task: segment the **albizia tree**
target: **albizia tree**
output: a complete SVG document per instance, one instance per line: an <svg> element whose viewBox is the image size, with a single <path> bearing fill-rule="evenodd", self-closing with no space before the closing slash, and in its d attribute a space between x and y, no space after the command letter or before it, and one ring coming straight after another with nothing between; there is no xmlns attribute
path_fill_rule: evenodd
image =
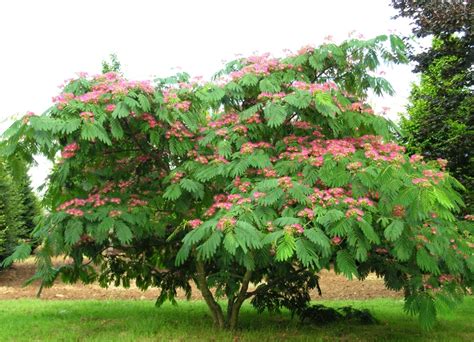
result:
<svg viewBox="0 0 474 342"><path fill-rule="evenodd" d="M128 81L119 73L110 72L92 77L83 76L68 82L50 110L39 116L30 114L15 123L4 135L4 154L29 160L41 153L54 162L44 201L49 213L34 231L41 244L38 254L38 278L48 287L59 275L71 282L129 285L133 279L139 288L159 287L162 291L157 303L174 299L178 287L190 294L193 282L202 294L218 327L235 328L242 303L249 299L258 310L286 307L297 312L309 302L309 290L316 287L320 269L333 267L348 278L364 279L371 271L384 278L387 288L404 291L408 313L419 314L423 325L430 328L436 316L435 299L453 304L473 283L474 260L467 221L458 221L453 214L463 203L455 189L461 185L444 170L445 161L425 163L420 156L405 156L403 147L391 142L391 126L385 118L375 115L365 100L368 92L392 93L389 83L374 74L380 62L405 62L403 42L396 36L382 36L366 41L351 39L338 46L329 42L317 48L307 47L281 60L263 54L230 62L213 82L192 81L185 73L151 83ZM51 256L68 255L74 262L55 269ZM29 247L22 244L8 261L28 255ZM225 310L218 298L226 298Z"/></svg>

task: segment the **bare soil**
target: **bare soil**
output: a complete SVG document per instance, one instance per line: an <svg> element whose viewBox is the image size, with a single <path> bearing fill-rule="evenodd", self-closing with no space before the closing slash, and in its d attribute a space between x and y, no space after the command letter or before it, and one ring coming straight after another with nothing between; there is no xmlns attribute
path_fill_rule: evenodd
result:
<svg viewBox="0 0 474 342"><path fill-rule="evenodd" d="M385 297L390 297L394 298L401 297L401 293L392 291L385 288L382 279L377 278L375 274L371 274L363 281L355 280L349 281L343 276L338 275L331 271L322 271L320 274L320 285L322 292L322 297L318 295L317 291L313 291L312 296L314 300L348 299L365 299ZM51 288L45 288L42 293L41 298L58 300L85 299L106 300L111 299L133 299L137 300L156 299L160 292L157 288L142 291L132 284L130 288L116 287L102 288L97 284L88 284L90 285L79 284L69 285L59 281ZM14 264L11 268L0 272L0 300L28 298L35 298L39 287L37 283L29 286L23 286L24 282L31 277L34 273L35 268L34 259L30 258L23 262ZM202 299L199 291L193 289L192 300ZM184 299L185 297L183 292L179 292L178 297ZM58 259L58 263L62 262Z"/></svg>

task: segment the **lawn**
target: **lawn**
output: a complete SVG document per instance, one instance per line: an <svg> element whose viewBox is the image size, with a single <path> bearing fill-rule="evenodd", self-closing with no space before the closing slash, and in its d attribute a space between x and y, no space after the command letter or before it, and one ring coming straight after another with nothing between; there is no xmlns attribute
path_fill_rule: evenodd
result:
<svg viewBox="0 0 474 342"><path fill-rule="evenodd" d="M300 324L296 319L292 321L287 313L270 315L266 313L259 315L248 305L243 307L240 324L242 328L235 332L223 332L213 328L204 303L200 301L180 302L178 306L168 304L156 309L151 301L48 301L27 299L0 301L0 341L36 341L40 340L55 341L177 341L199 340L220 341L274 341L285 340L308 341L439 341L474 341L474 297L468 297L456 311L443 313L435 330L431 332L422 332L414 318L404 314L402 310L403 301L394 299L381 299L361 301L337 301L325 302L325 305L339 306L350 305L359 308L367 308L380 320L380 324L367 326L334 324L322 327Z"/></svg>

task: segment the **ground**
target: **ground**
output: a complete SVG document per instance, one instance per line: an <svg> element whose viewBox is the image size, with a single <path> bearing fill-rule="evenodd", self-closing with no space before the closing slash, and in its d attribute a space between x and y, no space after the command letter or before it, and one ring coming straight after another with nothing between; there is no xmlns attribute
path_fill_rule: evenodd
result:
<svg viewBox="0 0 474 342"><path fill-rule="evenodd" d="M389 297L393 298L402 297L403 294L388 290L384 287L383 280L371 274L363 281L355 280L349 281L345 277L337 275L331 271L324 271L321 273L320 286L323 294L320 298L316 291L313 291L312 296L314 300L335 299L349 300L358 299L367 299L385 297ZM121 287L111 287L107 289L103 289L97 284L86 285L80 284L70 285L59 282L51 288L44 289L41 297L44 299L156 299L159 293L159 289L151 289L146 291L142 291L134 286L128 289ZM15 264L9 269L0 272L0 299L9 299L34 298L38 290L37 284L25 287L23 285L26 280L34 274L35 266L33 257L24 262ZM199 291L193 291L192 299L201 299ZM184 298L182 291L179 296Z"/></svg>

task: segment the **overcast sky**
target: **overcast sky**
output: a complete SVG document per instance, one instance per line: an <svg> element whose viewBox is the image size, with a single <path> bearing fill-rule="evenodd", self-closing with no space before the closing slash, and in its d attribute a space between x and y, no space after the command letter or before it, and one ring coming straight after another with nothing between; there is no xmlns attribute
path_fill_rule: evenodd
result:
<svg viewBox="0 0 474 342"><path fill-rule="evenodd" d="M277 56L286 48L293 50L308 44L320 44L326 36L332 35L336 41L343 41L353 29L368 38L395 30L404 36L410 33L408 22L401 19L391 20L396 13L389 4L391 0L328 0L324 1L298 0L250 0L229 1L193 0L153 1L137 0L131 1L107 0L57 1L37 0L0 1L0 133L8 126L8 118L30 111L41 113L50 106L52 97L58 94L58 85L78 72L98 73L101 69L101 61L107 58L109 54L116 53L122 65L122 70L129 79L151 79L155 76L167 76L180 68L194 76L208 77L222 66L223 61L233 59L236 54L248 55L254 52L270 52ZM370 99L376 108L390 107L389 116L395 120L398 112L403 111L411 84L417 79L409 66L397 66L385 69L387 78L397 91L395 97L377 98ZM47 169L42 162L42 166L32 171L34 184L39 185Z"/></svg>

